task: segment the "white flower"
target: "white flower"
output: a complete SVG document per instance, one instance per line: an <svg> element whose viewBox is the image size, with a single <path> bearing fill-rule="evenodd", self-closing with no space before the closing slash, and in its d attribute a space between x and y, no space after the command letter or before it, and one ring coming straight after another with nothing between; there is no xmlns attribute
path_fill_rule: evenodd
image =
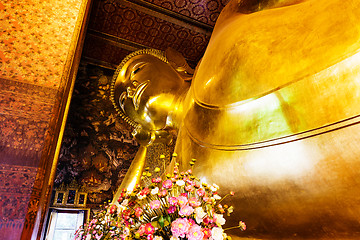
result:
<svg viewBox="0 0 360 240"><path fill-rule="evenodd" d="M200 224L203 220L203 219L206 215L206 214L203 209L202 207L197 207L197 209L196 207L194 211L195 215L195 219L198 224Z"/></svg>
<svg viewBox="0 0 360 240"><path fill-rule="evenodd" d="M141 200L147 197L145 196L147 195L142 195L139 193L138 192L137 197L140 201Z"/></svg>
<svg viewBox="0 0 360 240"><path fill-rule="evenodd" d="M130 232L130 229L127 227L125 227L123 233L124 236L129 236Z"/></svg>
<svg viewBox="0 0 360 240"><path fill-rule="evenodd" d="M155 235L154 240L162 240L164 239L160 236L156 236Z"/></svg>
<svg viewBox="0 0 360 240"><path fill-rule="evenodd" d="M179 240L177 237L173 236L172 237L171 235L170 240Z"/></svg>
<svg viewBox="0 0 360 240"><path fill-rule="evenodd" d="M182 180L177 180L176 183L178 186L184 186L185 184L186 183Z"/></svg>
<svg viewBox="0 0 360 240"><path fill-rule="evenodd" d="M124 206L120 205L117 210L118 215L119 214L125 210L127 208Z"/></svg>
<svg viewBox="0 0 360 240"><path fill-rule="evenodd" d="M86 236L86 240L91 240L91 234L89 234Z"/></svg>
<svg viewBox="0 0 360 240"><path fill-rule="evenodd" d="M152 188L151 193L152 195L156 195L159 191L159 188L157 187L153 189Z"/></svg>
<svg viewBox="0 0 360 240"><path fill-rule="evenodd" d="M223 233L223 239L226 239L227 238L227 234L225 233Z"/></svg>
<svg viewBox="0 0 360 240"><path fill-rule="evenodd" d="M211 231L211 235L210 240L223 240L223 229L219 227L214 227Z"/></svg>
<svg viewBox="0 0 360 240"><path fill-rule="evenodd" d="M216 192L219 188L219 186L215 184L211 185L213 186L210 186L211 191Z"/></svg>
<svg viewBox="0 0 360 240"><path fill-rule="evenodd" d="M115 201L114 204L117 208L117 213L118 215L121 211L121 206L118 201Z"/></svg>
<svg viewBox="0 0 360 240"><path fill-rule="evenodd" d="M224 225L226 221L222 214L218 214L214 213L214 215L215 223L219 226Z"/></svg>
<svg viewBox="0 0 360 240"><path fill-rule="evenodd" d="M129 201L130 200L126 199L121 203L121 206L127 206L127 205Z"/></svg>
<svg viewBox="0 0 360 240"><path fill-rule="evenodd" d="M213 196L215 200L220 200L222 198L218 195L216 194Z"/></svg>

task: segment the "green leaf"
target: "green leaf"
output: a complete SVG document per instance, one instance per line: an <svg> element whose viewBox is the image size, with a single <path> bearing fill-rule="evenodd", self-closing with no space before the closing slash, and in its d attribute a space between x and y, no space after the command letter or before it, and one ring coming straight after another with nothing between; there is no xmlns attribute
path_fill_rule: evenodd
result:
<svg viewBox="0 0 360 240"><path fill-rule="evenodd" d="M158 220L159 225L163 228L164 226L164 218L165 217L161 216L160 217Z"/></svg>
<svg viewBox="0 0 360 240"><path fill-rule="evenodd" d="M171 219L169 215L168 215L166 216L165 217L164 226L167 226L171 224Z"/></svg>

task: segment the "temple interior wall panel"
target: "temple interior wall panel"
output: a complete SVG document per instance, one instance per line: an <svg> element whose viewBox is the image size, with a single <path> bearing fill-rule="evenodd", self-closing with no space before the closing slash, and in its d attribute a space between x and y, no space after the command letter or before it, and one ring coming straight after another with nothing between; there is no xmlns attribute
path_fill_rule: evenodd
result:
<svg viewBox="0 0 360 240"><path fill-rule="evenodd" d="M75 75L82 44L82 36L85 29L85 21L90 5L90 1L84 0L66 0L44 1L37 0L23 1L11 1L0 1L0 158L0 232L3 239L30 239L39 214L43 215L46 208L49 189L49 173L55 154L55 149L60 135L61 123L66 115L66 103L71 91L71 83Z"/></svg>

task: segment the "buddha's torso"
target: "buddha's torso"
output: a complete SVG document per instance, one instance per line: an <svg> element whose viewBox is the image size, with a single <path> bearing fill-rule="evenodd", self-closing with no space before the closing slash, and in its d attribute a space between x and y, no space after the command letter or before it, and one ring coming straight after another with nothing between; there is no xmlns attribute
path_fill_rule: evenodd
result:
<svg viewBox="0 0 360 240"><path fill-rule="evenodd" d="M236 211L231 221L245 220L249 227L248 235L265 238L303 236L332 238L347 237L354 239L358 236L360 224L360 203L357 194L360 190L360 151L357 142L360 142L360 52L360 4L353 1L306 1L297 5L239 16L222 28L217 27L196 74L186 100L187 112L177 140L176 151L184 163L193 158L198 159L195 169L196 174L220 185L225 191L234 190L238 194L233 201Z"/></svg>

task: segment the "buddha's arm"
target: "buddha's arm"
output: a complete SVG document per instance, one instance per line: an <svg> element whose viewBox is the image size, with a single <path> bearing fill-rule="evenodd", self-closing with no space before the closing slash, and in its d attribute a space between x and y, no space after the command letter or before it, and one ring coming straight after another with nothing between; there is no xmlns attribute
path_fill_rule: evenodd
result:
<svg viewBox="0 0 360 240"><path fill-rule="evenodd" d="M127 192L133 191L134 187L140 182L142 174L146 161L147 151L149 146L155 143L164 143L168 144L172 141L172 137L169 131L164 130L154 131L150 131L139 129L132 132L136 140L140 145L140 147L127 172L125 176L113 197L113 204L119 198L121 193L125 188Z"/></svg>
<svg viewBox="0 0 360 240"><path fill-rule="evenodd" d="M140 179L142 175L143 169L144 169L147 151L147 146L141 145L135 157L132 162L130 167L127 172L121 184L114 195L113 199L113 203L115 203L120 196L121 192L125 189L129 192L131 192L134 188L137 183L140 183Z"/></svg>

